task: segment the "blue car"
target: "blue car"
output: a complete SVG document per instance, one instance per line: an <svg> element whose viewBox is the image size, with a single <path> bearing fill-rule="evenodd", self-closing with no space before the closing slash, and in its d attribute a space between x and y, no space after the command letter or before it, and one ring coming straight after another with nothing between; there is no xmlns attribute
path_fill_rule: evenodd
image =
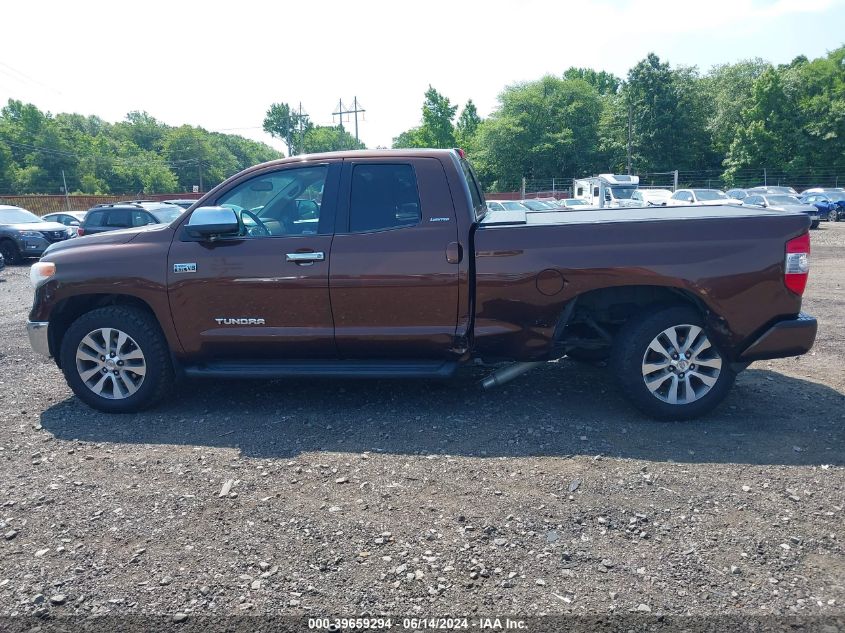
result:
<svg viewBox="0 0 845 633"><path fill-rule="evenodd" d="M845 192L823 191L821 192L805 193L800 200L805 203L814 205L819 211L819 218L834 222L841 219L845 220Z"/></svg>

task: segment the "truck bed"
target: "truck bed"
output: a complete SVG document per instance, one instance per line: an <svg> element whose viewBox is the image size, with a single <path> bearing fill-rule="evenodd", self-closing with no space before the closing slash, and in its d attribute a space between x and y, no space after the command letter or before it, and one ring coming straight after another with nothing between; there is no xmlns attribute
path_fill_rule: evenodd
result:
<svg viewBox="0 0 845 633"><path fill-rule="evenodd" d="M726 205L718 206L695 206L623 208L576 211L549 212L533 211L489 211L480 222L484 226L512 225L523 224L533 225L578 224L599 224L623 222L642 222L676 220L693 220L769 216L783 216L788 214L781 212ZM796 213L791 215L802 216Z"/></svg>
<svg viewBox="0 0 845 633"><path fill-rule="evenodd" d="M792 317L800 312L800 297L784 287L785 242L808 231L811 220L805 215L728 206L630 208L565 212L491 212L485 215L473 236L476 259L475 336L480 351L508 349L524 360L533 360L532 349L539 356L552 345L559 316L569 301L597 292L624 287L657 289L657 293L680 292L705 306L720 321L724 347L741 353L740 347L774 319Z"/></svg>

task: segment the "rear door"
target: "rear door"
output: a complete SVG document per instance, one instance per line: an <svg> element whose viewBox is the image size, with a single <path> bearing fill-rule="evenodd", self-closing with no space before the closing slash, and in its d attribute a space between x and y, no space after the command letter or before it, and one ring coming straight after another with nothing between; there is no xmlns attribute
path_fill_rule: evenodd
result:
<svg viewBox="0 0 845 633"><path fill-rule="evenodd" d="M344 162L338 206L338 217L332 251L329 283L337 349L341 358L387 358L432 359L448 358L454 346L459 302L459 263L462 255L458 246L458 229L454 206L442 164L435 158L348 159Z"/></svg>
<svg viewBox="0 0 845 633"><path fill-rule="evenodd" d="M242 225L241 236L208 242L186 241L181 230L175 236L169 255L168 278L171 312L182 345L189 354L206 359L282 359L331 358L336 356L328 283L329 259L341 161L318 164L288 164L246 176L205 204L229 206L240 216Z"/></svg>

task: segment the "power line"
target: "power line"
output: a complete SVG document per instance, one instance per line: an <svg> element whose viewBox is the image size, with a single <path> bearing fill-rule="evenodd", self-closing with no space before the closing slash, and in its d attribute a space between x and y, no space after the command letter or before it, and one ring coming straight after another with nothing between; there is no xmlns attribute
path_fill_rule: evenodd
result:
<svg viewBox="0 0 845 633"><path fill-rule="evenodd" d="M346 109L340 99L337 112L333 112L333 116L338 116L339 118L341 131L343 128L343 115L348 114L355 114L355 136L356 142L359 142L358 125L358 113L363 113L367 111L363 108L359 108L359 104L355 96L352 109Z"/></svg>

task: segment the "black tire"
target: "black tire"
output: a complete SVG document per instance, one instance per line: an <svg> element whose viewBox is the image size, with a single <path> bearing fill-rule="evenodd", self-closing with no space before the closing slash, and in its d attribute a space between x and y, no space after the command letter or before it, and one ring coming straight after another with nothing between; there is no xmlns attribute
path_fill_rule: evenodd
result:
<svg viewBox="0 0 845 633"><path fill-rule="evenodd" d="M838 222L839 218L839 213L837 209L831 209L828 214L828 220L832 222Z"/></svg>
<svg viewBox="0 0 845 633"><path fill-rule="evenodd" d="M18 264L21 260L21 256L17 246L11 239L5 239L0 242L0 252L7 264Z"/></svg>
<svg viewBox="0 0 845 633"><path fill-rule="evenodd" d="M647 310L629 319L618 332L611 356L610 363L623 393L639 410L651 417L663 420L686 420L704 415L720 404L730 391L736 376L725 355L708 336L710 345L708 354L721 358L721 367L714 383L704 395L687 403L672 404L663 400L648 389L644 373L644 365L649 346L661 333L670 328L686 325L704 327L704 320L698 311L686 306L658 307ZM695 378L699 390L704 387ZM688 381L694 380L691 373Z"/></svg>
<svg viewBox="0 0 845 633"><path fill-rule="evenodd" d="M817 220L816 221L812 221L810 228L811 229L817 229L819 226L821 221Z"/></svg>
<svg viewBox="0 0 845 633"><path fill-rule="evenodd" d="M62 340L60 354L62 370L69 385L78 398L93 408L108 413L132 413L151 407L170 393L174 384L174 373L167 343L155 318L144 310L126 306L110 306L96 309L84 314L71 324ZM135 393L119 399L113 399L99 395L86 385L77 366L76 356L79 345L86 336L101 328L114 328L128 335L141 351L146 368L146 372Z"/></svg>

